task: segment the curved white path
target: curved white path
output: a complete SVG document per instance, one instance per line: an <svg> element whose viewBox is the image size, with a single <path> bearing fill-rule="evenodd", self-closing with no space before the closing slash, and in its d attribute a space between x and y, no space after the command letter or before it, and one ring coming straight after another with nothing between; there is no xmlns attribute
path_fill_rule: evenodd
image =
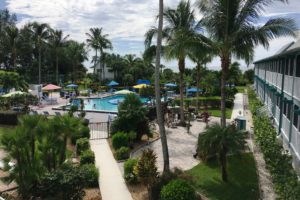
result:
<svg viewBox="0 0 300 200"><path fill-rule="evenodd" d="M100 189L102 197L102 200L132 200L132 197L127 187L124 179L119 169L116 161L113 156L108 143L104 138L100 140L90 140L91 149L95 154L95 164L99 171L100 176L99 177Z"/></svg>

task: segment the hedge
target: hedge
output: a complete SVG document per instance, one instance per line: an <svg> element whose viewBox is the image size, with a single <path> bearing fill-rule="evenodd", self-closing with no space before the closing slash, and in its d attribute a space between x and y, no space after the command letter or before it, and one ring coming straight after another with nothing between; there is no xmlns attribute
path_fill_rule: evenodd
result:
<svg viewBox="0 0 300 200"><path fill-rule="evenodd" d="M17 112L9 111L1 111L0 114L0 124L5 125L17 125L18 121L18 114Z"/></svg>
<svg viewBox="0 0 300 200"><path fill-rule="evenodd" d="M206 105L213 108L219 108L221 105L221 97L217 96L212 96L210 97L200 97L198 98L200 107L201 106L206 106ZM195 98L185 98L184 101L185 103L189 103L190 106L196 106L197 100L196 96ZM233 106L233 99L226 99L226 107L228 108L232 108ZM175 99L175 102L178 106L180 103L180 99Z"/></svg>
<svg viewBox="0 0 300 200"><path fill-rule="evenodd" d="M298 179L295 171L292 166L292 158L283 148L277 141L277 134L275 129L272 125L268 117L256 114L256 110L260 107L261 104L257 98L254 92L248 90L249 102L251 111L254 115L254 128L255 140L259 145L263 153L267 168L270 172L273 179L274 189L279 199L298 199L300 195L300 183Z"/></svg>

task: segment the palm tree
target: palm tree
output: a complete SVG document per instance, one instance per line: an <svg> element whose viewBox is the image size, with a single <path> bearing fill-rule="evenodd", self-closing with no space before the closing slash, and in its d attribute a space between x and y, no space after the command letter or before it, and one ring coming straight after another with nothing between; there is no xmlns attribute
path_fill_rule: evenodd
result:
<svg viewBox="0 0 300 200"><path fill-rule="evenodd" d="M67 48L66 48L68 56L69 59L72 64L72 68L71 79L73 83L75 79L75 73L78 72L78 68L81 64L83 62L86 60L87 60L87 53L85 48L85 44L84 43L80 43L70 40L69 42L68 40Z"/></svg>
<svg viewBox="0 0 300 200"><path fill-rule="evenodd" d="M30 23L31 30L34 35L35 45L38 50L38 62L39 80L39 84L41 84L41 57L42 51L41 53L42 47L42 46L46 41L49 37L49 25L45 23L40 24L36 22L35 22L31 24Z"/></svg>
<svg viewBox="0 0 300 200"><path fill-rule="evenodd" d="M225 94L225 90L226 74L231 62L232 57L234 56L238 59L243 59L248 63L252 61L255 47L260 44L267 48L270 40L282 36L295 36L294 32L296 28L294 21L286 18L273 18L268 20L264 25L260 26L256 25L260 15L264 10L267 5L271 4L278 0L243 0L245 1L237 0L198 0L198 6L203 15L203 23L211 37L213 42L212 48L214 49L221 60L222 75L221 80L221 107L222 113L221 120L221 124L224 128L226 125ZM288 2L284 0L280 0L283 2Z"/></svg>
<svg viewBox="0 0 300 200"><path fill-rule="evenodd" d="M112 44L110 40L108 38L107 40L108 34L104 34L102 33L103 29L101 28L90 28L90 33L86 33L86 34L88 37L88 39L86 40L89 46L95 50L96 55L94 61L94 75L96 72L96 66L98 62L99 62L97 53L100 51L100 59L103 55L103 53L105 49L112 49ZM104 73L103 66L104 68L104 63L101 62L100 64L100 68ZM99 76L101 82L101 71Z"/></svg>
<svg viewBox="0 0 300 200"><path fill-rule="evenodd" d="M59 55L58 55L61 48L65 46L67 39L70 36L68 35L64 37L63 36L63 32L60 30L51 30L50 41L50 45L54 51L55 56L56 70L56 81L57 85L59 82L59 78L58 76L59 72L59 68L58 64L59 58L58 60Z"/></svg>
<svg viewBox="0 0 300 200"><path fill-rule="evenodd" d="M216 123L208 127L203 133L199 134L198 141L198 147L197 151L199 156L205 160L210 157L217 156L221 165L222 179L224 182L228 182L227 165L227 153L237 153L244 149L245 143L245 133L238 130L234 125L230 125L225 127L223 127L219 124Z"/></svg>
<svg viewBox="0 0 300 200"><path fill-rule="evenodd" d="M203 43L204 37L198 33L201 29L200 24L196 22L194 11L191 8L190 2L182 0L178 5L176 9L167 8L164 12L164 18L166 25L163 29L162 35L165 40L166 44L164 50L164 57L168 59L177 59L180 75L180 120L181 124L185 124L184 117L184 100L183 102L184 88L183 78L185 67L185 60L188 55L196 45ZM158 31L156 27L150 29L146 34L145 44L147 48L150 48L154 35L157 35Z"/></svg>
<svg viewBox="0 0 300 200"><path fill-rule="evenodd" d="M161 104L160 89L160 65L161 67L160 61L161 51L162 39L163 19L163 0L159 0L159 18L158 27L157 44L156 53L155 74L155 89L156 105L157 119L159 127L159 131L160 133L162 146L163 158L164 162L163 173L168 173L170 170L169 161L169 157L167 141L166 133L164 123L162 108Z"/></svg>
<svg viewBox="0 0 300 200"><path fill-rule="evenodd" d="M3 41L7 49L10 53L11 56L10 57L11 63L9 64L12 64L13 68L16 68L16 64L19 47L20 33L18 28L13 26L7 26L5 29L4 35L5 39Z"/></svg>
<svg viewBox="0 0 300 200"><path fill-rule="evenodd" d="M196 96L197 97L196 102L196 107L198 111L199 109L199 99L200 77L201 66L205 65L210 62L211 62L213 55L209 48L204 48L200 46L200 49L197 49L197 48L189 54L189 58L195 63L196 63L196 85L197 89Z"/></svg>

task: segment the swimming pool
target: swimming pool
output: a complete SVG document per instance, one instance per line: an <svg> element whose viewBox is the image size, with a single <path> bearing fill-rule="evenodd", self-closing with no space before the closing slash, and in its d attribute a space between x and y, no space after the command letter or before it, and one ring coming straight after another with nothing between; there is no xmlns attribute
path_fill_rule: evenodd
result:
<svg viewBox="0 0 300 200"><path fill-rule="evenodd" d="M118 107L119 103L123 102L125 98L126 95L114 95L112 96L100 98L90 98L84 99L84 110L89 111L112 112L114 112L114 113L118 112ZM78 99L74 99L72 103L73 104L79 106L80 104L80 100ZM144 103L148 102L149 100L148 98L144 98L140 97L141 102Z"/></svg>

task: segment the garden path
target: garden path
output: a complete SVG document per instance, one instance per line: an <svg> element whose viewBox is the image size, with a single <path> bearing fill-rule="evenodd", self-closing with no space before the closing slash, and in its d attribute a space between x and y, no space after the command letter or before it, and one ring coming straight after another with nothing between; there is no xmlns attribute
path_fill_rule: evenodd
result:
<svg viewBox="0 0 300 200"><path fill-rule="evenodd" d="M100 140L90 140L91 149L95 152L95 164L99 171L100 176L99 177L100 188L102 200L132 200L132 197L127 187L124 179L121 172L118 167L118 165L112 153L107 140L104 139Z"/></svg>

